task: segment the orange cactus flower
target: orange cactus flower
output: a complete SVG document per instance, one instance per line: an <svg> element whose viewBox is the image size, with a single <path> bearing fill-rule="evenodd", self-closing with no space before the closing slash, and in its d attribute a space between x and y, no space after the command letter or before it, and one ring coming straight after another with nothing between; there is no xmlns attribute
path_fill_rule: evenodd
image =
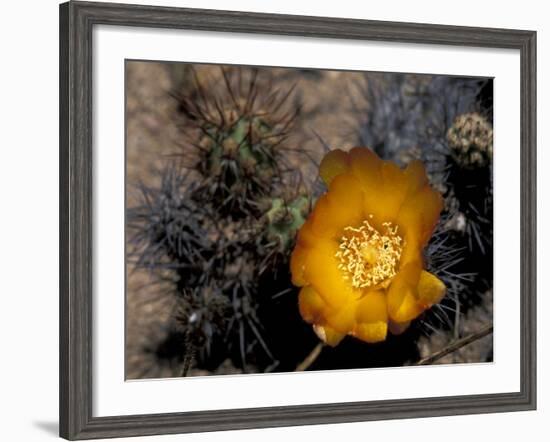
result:
<svg viewBox="0 0 550 442"><path fill-rule="evenodd" d="M414 160L403 170L391 162L382 160L368 148L354 148L348 153L341 150L333 150L326 155L320 164L320 175L328 187L328 191L320 197L307 220L298 232L297 241L291 257L292 282L301 288L299 296L299 310L304 320L312 325L319 338L331 346L337 345L347 334L370 343L385 341L388 331L396 335L404 331L412 320L443 298L446 288L442 281L424 269L423 252L438 221L443 205L442 195L430 186L423 163Z"/></svg>

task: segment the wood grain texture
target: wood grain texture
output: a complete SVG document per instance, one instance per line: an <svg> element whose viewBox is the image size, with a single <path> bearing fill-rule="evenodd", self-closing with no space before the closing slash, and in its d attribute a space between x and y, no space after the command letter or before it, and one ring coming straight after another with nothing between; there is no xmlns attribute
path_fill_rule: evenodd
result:
<svg viewBox="0 0 550 442"><path fill-rule="evenodd" d="M60 5L60 435L69 440L283 426L497 412L534 409L536 405L536 94L536 32L526 31L310 17L80 2L71 2ZM93 168L91 116L92 28L95 24L233 32L413 43L519 49L521 59L521 366L521 391L516 393L327 404L130 416L92 417L92 244L92 176Z"/></svg>

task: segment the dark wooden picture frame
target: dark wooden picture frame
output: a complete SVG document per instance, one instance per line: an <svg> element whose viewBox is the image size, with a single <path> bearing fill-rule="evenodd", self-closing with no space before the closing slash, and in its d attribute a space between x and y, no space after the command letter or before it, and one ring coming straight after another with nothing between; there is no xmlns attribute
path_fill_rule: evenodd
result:
<svg viewBox="0 0 550 442"><path fill-rule="evenodd" d="M70 440L284 426L513 411L535 409L536 403L536 32L527 31L295 16L83 2L70 2L60 5L60 435ZM99 417L92 416L92 253L93 249L92 226L92 29L99 24L126 26L266 34L494 48L519 49L521 69L521 293L521 372L521 392L434 398L426 398L208 411L160 414Z"/></svg>

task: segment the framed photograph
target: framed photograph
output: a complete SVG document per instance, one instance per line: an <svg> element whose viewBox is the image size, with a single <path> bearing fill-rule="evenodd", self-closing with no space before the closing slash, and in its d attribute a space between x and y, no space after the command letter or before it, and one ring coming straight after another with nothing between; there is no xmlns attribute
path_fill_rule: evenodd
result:
<svg viewBox="0 0 550 442"><path fill-rule="evenodd" d="M70 440L527 410L536 408L536 186L536 32L526 31L68 1L60 7L60 435Z"/></svg>

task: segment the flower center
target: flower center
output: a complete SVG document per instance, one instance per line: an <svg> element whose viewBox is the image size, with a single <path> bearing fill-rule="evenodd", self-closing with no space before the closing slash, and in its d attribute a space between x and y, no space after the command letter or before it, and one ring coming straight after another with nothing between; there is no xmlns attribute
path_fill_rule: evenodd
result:
<svg viewBox="0 0 550 442"><path fill-rule="evenodd" d="M337 267L343 271L345 280L349 280L354 288L362 288L374 286L396 275L396 267L402 254L402 239L397 233L398 227L389 222L383 223L384 231L380 232L373 227L365 219L359 227L348 226L344 229L344 233L341 239L339 249L335 256L341 261Z"/></svg>

